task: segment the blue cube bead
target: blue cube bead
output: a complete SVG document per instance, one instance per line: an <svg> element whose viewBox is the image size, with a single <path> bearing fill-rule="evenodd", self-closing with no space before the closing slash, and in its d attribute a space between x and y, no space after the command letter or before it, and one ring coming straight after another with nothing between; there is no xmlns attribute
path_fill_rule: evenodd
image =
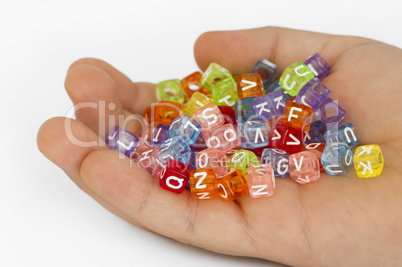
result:
<svg viewBox="0 0 402 267"><path fill-rule="evenodd" d="M151 142L150 142L152 146L160 146L165 140L168 136L167 135L170 125L164 124L158 124L154 130L151 138Z"/></svg>
<svg viewBox="0 0 402 267"><path fill-rule="evenodd" d="M167 160L169 159L173 159L181 162L187 164L191 156L191 150L187 142L183 140L180 136L174 136L174 137L166 139L162 145L161 144L160 149L158 153L158 157L162 165L165 165Z"/></svg>
<svg viewBox="0 0 402 267"><path fill-rule="evenodd" d="M137 136L121 127L117 126L110 133L108 137L105 142L111 149L119 152L129 157L132 155L136 148L138 144L139 139Z"/></svg>
<svg viewBox="0 0 402 267"><path fill-rule="evenodd" d="M286 104L283 93L279 90L264 95L256 98L252 101L253 105L254 111L257 117L261 121L266 121L279 116L283 114Z"/></svg>
<svg viewBox="0 0 402 267"><path fill-rule="evenodd" d="M326 131L327 133L327 129L325 124L319 121L313 121L310 126L310 127L309 131L305 134L305 138L304 139L303 144L316 143L326 143L325 136Z"/></svg>
<svg viewBox="0 0 402 267"><path fill-rule="evenodd" d="M244 123L248 121L258 121L258 119L254 111L252 102L255 97L249 97L236 101L234 108L235 113L236 121L239 124Z"/></svg>
<svg viewBox="0 0 402 267"><path fill-rule="evenodd" d="M263 86L266 91L272 83L275 79L276 75L278 71L278 66L275 64L265 59L259 58L253 67L251 71L251 73L256 73L260 74L261 77L263 82Z"/></svg>
<svg viewBox="0 0 402 267"><path fill-rule="evenodd" d="M290 154L285 151L279 149L275 149L268 148L264 149L261 156L261 161L260 159L261 164L271 164L273 168L274 172L274 176L282 178L290 176L289 175L289 166L288 168L289 158Z"/></svg>
<svg viewBox="0 0 402 267"><path fill-rule="evenodd" d="M269 131L267 124L264 122L245 122L247 123L238 124L237 129L238 134L242 148L251 149L267 146L269 142L268 129Z"/></svg>
<svg viewBox="0 0 402 267"><path fill-rule="evenodd" d="M187 114L183 114L175 119L170 126L169 131L168 129L167 136L170 138L175 136L179 136L180 137L186 142L190 145L194 143L197 139L200 134L202 129L200 124L193 118Z"/></svg>
<svg viewBox="0 0 402 267"><path fill-rule="evenodd" d="M343 175L348 173L352 164L353 160L353 154L351 150L347 144L343 143L336 143L325 146L321 159L322 165L327 173L331 175Z"/></svg>
<svg viewBox="0 0 402 267"><path fill-rule="evenodd" d="M345 143L351 148L352 148L360 143L359 139L353 126L351 123L347 123L338 126L329 130L325 133L325 139L327 144L338 143Z"/></svg>

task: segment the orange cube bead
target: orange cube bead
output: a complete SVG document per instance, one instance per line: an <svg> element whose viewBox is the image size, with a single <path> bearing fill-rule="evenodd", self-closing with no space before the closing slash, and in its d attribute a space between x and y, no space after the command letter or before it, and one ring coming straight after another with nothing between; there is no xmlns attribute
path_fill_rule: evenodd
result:
<svg viewBox="0 0 402 267"><path fill-rule="evenodd" d="M211 169L197 169L199 170L194 170L190 172L190 187L191 193L194 199L198 199L201 200L205 199L209 199L217 197L217 191L214 185L215 185L216 176L214 171Z"/></svg>
<svg viewBox="0 0 402 267"><path fill-rule="evenodd" d="M151 107L147 107L144 112L143 116L145 120L149 123L151 122Z"/></svg>
<svg viewBox="0 0 402 267"><path fill-rule="evenodd" d="M182 87L188 96L191 97L195 92L199 92L204 94L206 95L210 94L210 92L202 86L201 79L202 75L198 70L182 79L181 82Z"/></svg>
<svg viewBox="0 0 402 267"><path fill-rule="evenodd" d="M263 83L260 75L256 73L251 73L249 74L242 74L237 76L236 79L237 91L239 99L243 99L249 97L258 97L263 95L264 94L263 89Z"/></svg>
<svg viewBox="0 0 402 267"><path fill-rule="evenodd" d="M308 132L311 123L313 118L313 112L314 112L312 108L305 105L294 102L287 102L284 112L284 117L282 120L282 124L286 126L289 126L293 128L301 130L305 132Z"/></svg>
<svg viewBox="0 0 402 267"><path fill-rule="evenodd" d="M308 151L314 154L319 160L320 167L320 171L323 172L325 170L321 162L321 159L326 143L310 143L301 147L301 152L304 151Z"/></svg>
<svg viewBox="0 0 402 267"><path fill-rule="evenodd" d="M240 170L236 170L231 172L217 180L216 179L215 188L217 189L218 195L222 200L227 201L233 200L238 198L247 193L248 193L248 185L245 178L244 173Z"/></svg>
<svg viewBox="0 0 402 267"><path fill-rule="evenodd" d="M168 101L160 101L154 109L154 122L155 127L160 124L165 124L170 125L173 121L175 119L181 115L182 115L182 106L180 103ZM151 115L152 117L152 113L151 111Z"/></svg>

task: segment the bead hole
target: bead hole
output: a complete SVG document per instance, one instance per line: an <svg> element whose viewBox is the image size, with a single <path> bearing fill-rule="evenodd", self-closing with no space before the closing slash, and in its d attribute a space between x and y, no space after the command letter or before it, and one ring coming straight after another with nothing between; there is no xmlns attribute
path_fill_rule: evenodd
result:
<svg viewBox="0 0 402 267"><path fill-rule="evenodd" d="M269 71L263 68L259 68L258 71L258 73L261 77L263 81L265 81L269 80L270 76L270 75Z"/></svg>
<svg viewBox="0 0 402 267"><path fill-rule="evenodd" d="M338 110L337 108L333 106L330 106L325 109L324 116L327 121L331 121L335 119L336 118L338 114Z"/></svg>

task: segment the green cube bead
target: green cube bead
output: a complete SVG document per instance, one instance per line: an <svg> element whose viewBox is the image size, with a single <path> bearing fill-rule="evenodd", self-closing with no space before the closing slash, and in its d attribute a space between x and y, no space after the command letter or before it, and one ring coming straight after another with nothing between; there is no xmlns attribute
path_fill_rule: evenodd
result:
<svg viewBox="0 0 402 267"><path fill-rule="evenodd" d="M248 167L256 165L260 165L260 162L258 158L252 151L241 149L236 152L231 156L228 159L226 163L228 169L231 171L238 169L242 171L245 176L247 181Z"/></svg>
<svg viewBox="0 0 402 267"><path fill-rule="evenodd" d="M212 97L216 105L226 105L232 107L236 104L234 103L239 100L237 93L235 80L232 78L227 78L217 83L212 89Z"/></svg>
<svg viewBox="0 0 402 267"><path fill-rule="evenodd" d="M170 80L159 82L156 86L156 96L158 101L167 101L176 102L182 104L184 103L185 98L185 94L184 90L181 85L181 83L179 79L173 79L175 80Z"/></svg>
<svg viewBox="0 0 402 267"><path fill-rule="evenodd" d="M222 80L228 78L232 78L232 76L230 72L226 69L216 63L211 63L207 69L203 74L201 80L201 82L204 88L211 92L214 85L215 85Z"/></svg>
<svg viewBox="0 0 402 267"><path fill-rule="evenodd" d="M279 83L286 91L290 96L296 96L299 92L310 80L314 78L314 73L302 62L297 62L287 67L280 78Z"/></svg>

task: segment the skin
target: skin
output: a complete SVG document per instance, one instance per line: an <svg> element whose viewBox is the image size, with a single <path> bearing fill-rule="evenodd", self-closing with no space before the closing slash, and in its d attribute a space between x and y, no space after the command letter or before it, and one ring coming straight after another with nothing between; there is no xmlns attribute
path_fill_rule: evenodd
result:
<svg viewBox="0 0 402 267"><path fill-rule="evenodd" d="M152 178L146 171L129 162L129 158L119 159L118 153L107 148L102 140L96 147L80 147L71 143L64 130L65 120L71 124L74 136L81 141L97 141L104 138L115 124L109 118L117 120L119 115L142 114L145 108L155 101L154 84L134 83L112 66L98 59L81 59L72 64L67 74L65 88L74 103L106 101L106 105L114 102L115 110L106 109L106 117L100 118L109 126L103 131L99 131L98 109L84 108L77 111L77 121L59 117L50 119L43 124L38 133L38 147L47 158L63 169L77 186L94 198L107 209L130 222L143 228L191 245L226 254L262 258L290 265L307 266L334 266L347 265L394 266L402 263L402 181L401 177L402 167L402 111L398 104L402 98L401 84L402 54L401 49L376 41L357 37L337 36L273 27L267 27L258 29L224 32L208 32L199 37L194 46L195 59L202 71L213 61L227 68L234 74L248 73L258 58L265 58L279 66L279 74L291 63L303 60L317 51L329 64L332 72L321 81L331 90L331 98L337 99L348 113L342 123L352 122L360 139L360 144L379 144L383 153L385 164L381 175L377 178L359 179L352 168L348 175L333 177L323 173L318 181L301 186L290 179L277 179L275 195L270 198L251 199L248 195L234 201L224 202L219 199L200 201L194 200L188 191L178 195L159 188L158 179ZM137 131L136 125L128 124L126 129Z"/></svg>

